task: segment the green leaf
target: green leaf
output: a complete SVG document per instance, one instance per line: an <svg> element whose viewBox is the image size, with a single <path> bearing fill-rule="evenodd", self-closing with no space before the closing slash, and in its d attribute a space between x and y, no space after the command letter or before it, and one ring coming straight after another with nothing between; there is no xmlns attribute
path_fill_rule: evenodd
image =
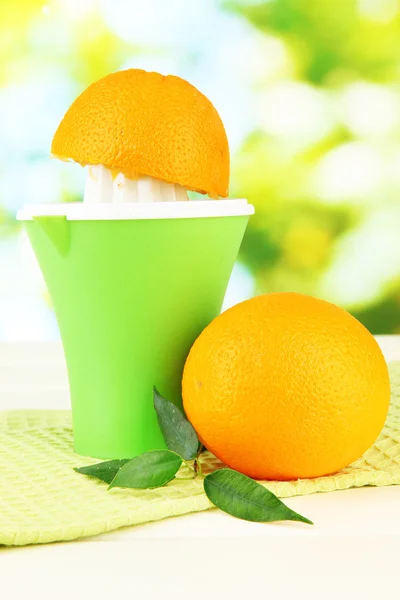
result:
<svg viewBox="0 0 400 600"><path fill-rule="evenodd" d="M109 489L116 487L140 489L147 489L160 487L172 480L182 464L182 458L175 453L169 450L156 450L139 455L128 462L118 471L110 484Z"/></svg>
<svg viewBox="0 0 400 600"><path fill-rule="evenodd" d="M285 504L270 491L259 483L244 475L228 468L224 468L207 475L204 480L204 491L213 504L228 514L248 521L265 522L280 521L284 520L299 521L309 524L313 524L311 521L288 508Z"/></svg>
<svg viewBox="0 0 400 600"><path fill-rule="evenodd" d="M121 467L125 465L130 459L122 459L120 460L112 460L82 467L73 469L78 473L86 475L91 477L96 478L108 484L110 484Z"/></svg>
<svg viewBox="0 0 400 600"><path fill-rule="evenodd" d="M191 460L196 457L199 447L199 441L196 432L191 424L186 418L180 409L160 394L154 386L153 392L154 394L154 406L157 414L158 422L166 444L168 448L181 456L186 460Z"/></svg>

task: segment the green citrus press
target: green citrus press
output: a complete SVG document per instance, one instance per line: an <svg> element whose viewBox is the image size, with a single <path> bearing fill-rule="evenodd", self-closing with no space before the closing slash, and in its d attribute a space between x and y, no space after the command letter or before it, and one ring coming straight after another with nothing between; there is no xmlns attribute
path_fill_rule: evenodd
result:
<svg viewBox="0 0 400 600"><path fill-rule="evenodd" d="M166 202L86 205L82 203L45 205L28 205L17 217L23 221L52 299L62 339L68 371L72 408L75 451L80 454L104 459L130 458L147 451L165 447L153 405L153 387L177 404L181 404L181 377L186 357L193 342L208 323L219 314L230 275L253 207L244 200Z"/></svg>

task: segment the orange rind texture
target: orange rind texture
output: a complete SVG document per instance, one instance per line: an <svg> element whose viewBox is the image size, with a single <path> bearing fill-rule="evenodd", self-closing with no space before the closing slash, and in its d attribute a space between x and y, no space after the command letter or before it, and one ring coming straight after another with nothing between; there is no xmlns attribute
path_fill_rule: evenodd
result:
<svg viewBox="0 0 400 600"><path fill-rule="evenodd" d="M227 465L257 479L274 480L290 480L328 475L346 467L361 456L375 441L382 429L388 412L390 393L388 369L377 342L364 326L343 309L322 300L294 293L279 293L259 296L235 306L216 318L202 333L192 347L184 369L183 382L183 400L186 413L205 446Z"/></svg>
<svg viewBox="0 0 400 600"><path fill-rule="evenodd" d="M224 126L214 106L200 91L183 79L172 75L164 76L158 73L135 69L130 69L110 74L89 86L73 103L64 116L54 136L51 148L52 155L64 160L72 160L83 165L101 164L130 178L144 175L180 185L189 190L205 193L214 198L227 196L229 184L229 146Z"/></svg>

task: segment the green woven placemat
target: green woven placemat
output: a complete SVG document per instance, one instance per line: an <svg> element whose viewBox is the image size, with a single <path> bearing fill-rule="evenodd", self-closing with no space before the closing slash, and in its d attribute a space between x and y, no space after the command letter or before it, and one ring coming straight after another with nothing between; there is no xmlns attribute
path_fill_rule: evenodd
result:
<svg viewBox="0 0 400 600"><path fill-rule="evenodd" d="M201 480L175 480L162 489L140 491L115 489L107 493L105 484L75 473L72 468L99 461L78 456L73 452L70 413L66 411L8 411L0 414L0 545L24 545L69 540L101 533L125 526L148 522L182 514L209 509L211 505L203 492ZM285 497L344 489L369 485L384 486L400 483L400 362L390 364L392 387L392 402L386 425L379 439L361 459L334 476L290 482L268 482L266 486L280 497ZM210 454L205 454L206 471L222 465Z"/></svg>

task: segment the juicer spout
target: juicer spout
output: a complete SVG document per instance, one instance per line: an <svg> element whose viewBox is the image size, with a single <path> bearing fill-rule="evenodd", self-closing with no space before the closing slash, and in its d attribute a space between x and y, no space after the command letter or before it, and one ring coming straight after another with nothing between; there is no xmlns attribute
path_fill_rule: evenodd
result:
<svg viewBox="0 0 400 600"><path fill-rule="evenodd" d="M49 239L63 257L68 254L70 246L70 226L66 216L34 216L33 220L39 224Z"/></svg>

